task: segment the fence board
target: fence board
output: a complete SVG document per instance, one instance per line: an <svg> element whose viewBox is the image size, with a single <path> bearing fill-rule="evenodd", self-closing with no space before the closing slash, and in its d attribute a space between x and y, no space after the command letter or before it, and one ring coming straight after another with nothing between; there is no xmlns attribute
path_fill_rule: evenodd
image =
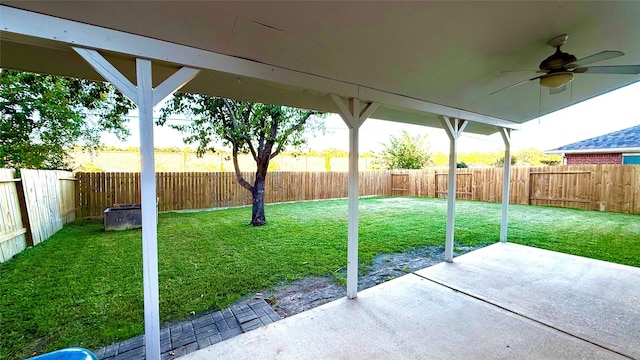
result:
<svg viewBox="0 0 640 360"><path fill-rule="evenodd" d="M26 206L34 245L35 245L47 239L60 229L65 222L74 219L74 200L70 199L73 193L73 187L66 184L60 184L61 181L70 182L73 174L65 171L54 171L22 169L21 171L22 185L24 190Z"/></svg>
<svg viewBox="0 0 640 360"><path fill-rule="evenodd" d="M65 174L65 172L58 172L57 190L59 195L59 209L61 220L63 225L70 222L74 221L76 217L75 198L75 183L76 179L69 174ZM68 177L64 176L68 175Z"/></svg>
<svg viewBox="0 0 640 360"><path fill-rule="evenodd" d="M14 180L15 170L11 169L0 169L0 263L7 261L16 254L24 250L27 246L26 229L23 224L22 215L18 198L18 190L17 186L20 186L19 182Z"/></svg>

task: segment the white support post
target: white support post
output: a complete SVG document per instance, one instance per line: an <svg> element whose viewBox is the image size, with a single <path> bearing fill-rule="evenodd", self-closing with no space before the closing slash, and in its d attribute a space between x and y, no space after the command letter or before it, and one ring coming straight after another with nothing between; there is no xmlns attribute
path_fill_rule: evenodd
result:
<svg viewBox="0 0 640 360"><path fill-rule="evenodd" d="M510 137L511 129L503 128L498 128L505 144L504 161L503 186L502 197L502 211L500 231L500 241L504 243L507 242L508 216L510 193L510 181L511 159L511 153L510 149L511 141Z"/></svg>
<svg viewBox="0 0 640 360"><path fill-rule="evenodd" d="M362 111L360 109L360 101L356 98L351 98L348 105L338 96L334 94L329 94L338 107L339 113L345 122L349 129L349 169L348 192L348 225L347 270L347 297L351 299L357 297L358 263L358 210L359 188L359 174L358 167L359 149L358 145L359 135L359 129L362 124L377 108L379 104L373 103L368 103Z"/></svg>
<svg viewBox="0 0 640 360"><path fill-rule="evenodd" d="M441 119L443 127L449 137L450 141L449 167L448 180L448 186L447 197L448 201L446 229L445 254L445 261L449 262L453 262L454 229L455 231L455 209L456 187L457 152L457 141L459 137L468 123L467 121L455 118L443 117Z"/></svg>
<svg viewBox="0 0 640 360"><path fill-rule="evenodd" d="M139 115L141 166L141 201L142 223L143 262L144 312L146 359L160 359L159 300L158 269L157 238L157 227L156 188L154 154L153 111L153 96L151 66L151 61L143 59L136 59L138 107Z"/></svg>
<svg viewBox="0 0 640 360"><path fill-rule="evenodd" d="M359 213L358 205L359 197L359 171L358 167L359 147L359 127L349 127L349 168L348 191L348 237L347 260L347 297L352 299L357 296L358 266L358 251L359 247L358 243ZM359 105L359 101L351 101L357 112Z"/></svg>
<svg viewBox="0 0 640 360"><path fill-rule="evenodd" d="M138 106L139 118L141 166L141 200L142 222L143 262L144 311L145 333L145 343L146 359L160 360L160 333L158 269L156 186L154 156L153 107L164 98L177 90L198 74L199 70L183 67L162 83L154 90L152 86L152 65L150 60L136 58L137 85L134 85L103 57L97 51L80 48L73 48L79 54L103 76L134 102Z"/></svg>

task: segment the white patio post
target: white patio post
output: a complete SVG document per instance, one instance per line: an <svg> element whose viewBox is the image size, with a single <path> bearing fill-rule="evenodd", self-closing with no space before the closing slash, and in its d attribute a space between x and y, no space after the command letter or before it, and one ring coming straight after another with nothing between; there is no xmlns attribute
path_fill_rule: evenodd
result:
<svg viewBox="0 0 640 360"><path fill-rule="evenodd" d="M448 198L446 231L445 254L445 261L449 262L453 262L454 228L455 230L455 209L456 187L457 150L457 141L459 137L468 123L467 121L456 118L452 118L444 116L440 119L444 129L449 137L450 142L449 166L447 200Z"/></svg>
<svg viewBox="0 0 640 360"><path fill-rule="evenodd" d="M158 274L156 185L154 157L153 108L158 103L192 79L197 74L199 70L183 67L159 85L156 89L152 89L152 65L150 60L136 58L137 85L134 85L96 51L82 48L73 48L80 55L102 75L137 105L139 114L141 169L141 201L142 223L143 265L145 342L146 359L160 359L159 293Z"/></svg>
<svg viewBox="0 0 640 360"><path fill-rule="evenodd" d="M510 147L511 143L510 137L511 129L503 128L498 128L505 144L504 161L503 186L502 197L502 210L500 232L500 241L504 243L507 241L508 218L508 214L510 194L510 181L511 159Z"/></svg>
<svg viewBox="0 0 640 360"><path fill-rule="evenodd" d="M347 297L352 299L357 296L358 264L358 215L359 181L358 163L359 151L358 145L359 133L359 128L363 123L378 107L378 103L368 103L364 109L360 112L360 100L356 98L350 98L348 106L343 99L334 94L329 94L338 107L339 113L349 129L349 170L348 193L348 237L347 270Z"/></svg>
<svg viewBox="0 0 640 360"><path fill-rule="evenodd" d="M143 257L144 315L146 348L146 358L151 359L158 359L160 355L159 300L158 269L157 238L157 221L155 168L154 155L153 109L153 99L151 71L151 61L142 59L136 59L138 104L139 118L141 167L141 193L142 227Z"/></svg>

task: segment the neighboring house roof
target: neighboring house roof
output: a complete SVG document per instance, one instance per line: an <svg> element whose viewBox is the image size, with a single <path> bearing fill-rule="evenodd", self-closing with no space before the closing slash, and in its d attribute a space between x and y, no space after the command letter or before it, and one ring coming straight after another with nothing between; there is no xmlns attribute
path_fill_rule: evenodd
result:
<svg viewBox="0 0 640 360"><path fill-rule="evenodd" d="M631 153L640 152L640 125L631 127L610 133L559 147L558 148L546 151L546 153L557 153L561 154L566 153Z"/></svg>

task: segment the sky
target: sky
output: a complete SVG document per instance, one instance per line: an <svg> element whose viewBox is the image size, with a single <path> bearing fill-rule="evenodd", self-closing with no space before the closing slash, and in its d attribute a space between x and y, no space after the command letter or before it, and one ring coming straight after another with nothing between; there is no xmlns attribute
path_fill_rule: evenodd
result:
<svg viewBox="0 0 640 360"><path fill-rule="evenodd" d="M528 122L522 125L520 130L512 132L512 152L533 147L543 150L550 150L567 144L594 137L640 124L640 81L633 84ZM373 118L365 121L360 130L360 152L380 151L391 135L399 136L404 128L413 135L426 134L431 147L431 151L448 153L449 141L444 130L415 125L403 124L380 120ZM339 115L332 114L325 119L327 132L324 136L318 135L309 140L309 149L320 150L331 148L348 149L348 129ZM458 145L458 152L491 152L504 150L503 140L498 133L488 136L463 133ZM175 146L180 148L184 147L180 133L167 127L156 127L154 131L155 137L155 147ZM130 118L131 135L126 142L121 142L110 135L103 135L103 144L120 147L139 146L139 138L137 112L132 112Z"/></svg>

